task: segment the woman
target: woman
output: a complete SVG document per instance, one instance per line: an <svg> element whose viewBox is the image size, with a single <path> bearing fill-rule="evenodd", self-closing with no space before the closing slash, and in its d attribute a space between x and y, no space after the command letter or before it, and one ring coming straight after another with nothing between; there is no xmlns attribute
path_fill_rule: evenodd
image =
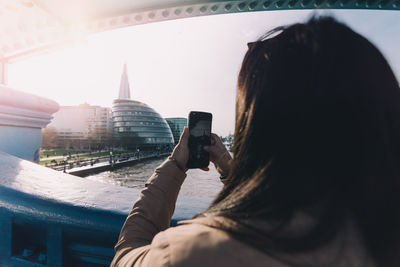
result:
<svg viewBox="0 0 400 267"><path fill-rule="evenodd" d="M392 71L381 53L366 39L331 18L313 18L307 23L278 28L251 44L243 62L238 80L233 161L218 138L213 136L214 144L206 148L220 173L228 175L223 189L209 208L191 220L182 222L178 227L168 228L180 187L185 177L185 167L188 157L187 141L189 133L186 129L171 156L154 173L125 223L116 247L115 266L381 266L400 266L400 208L400 163L400 90Z"/></svg>

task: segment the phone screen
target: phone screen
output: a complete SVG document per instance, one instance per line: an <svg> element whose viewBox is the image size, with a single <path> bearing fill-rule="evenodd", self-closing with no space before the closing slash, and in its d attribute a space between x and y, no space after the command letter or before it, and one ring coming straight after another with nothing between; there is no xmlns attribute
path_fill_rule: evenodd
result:
<svg viewBox="0 0 400 267"><path fill-rule="evenodd" d="M189 134L190 132L189 141L189 160L187 166L189 168L203 168L209 166L209 152L204 151L203 147L211 144L211 130L212 114L204 112L192 111L189 115Z"/></svg>

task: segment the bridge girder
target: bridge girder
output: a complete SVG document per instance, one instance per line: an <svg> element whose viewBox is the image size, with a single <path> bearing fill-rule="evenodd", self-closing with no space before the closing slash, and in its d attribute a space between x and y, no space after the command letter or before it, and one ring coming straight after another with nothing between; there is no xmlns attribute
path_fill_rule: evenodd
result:
<svg viewBox="0 0 400 267"><path fill-rule="evenodd" d="M1 0L0 5L0 32L2 36L0 40L0 61L9 62L72 43L85 40L88 35L99 32L141 24L200 16L234 13L279 10L324 9L367 9L390 10L400 10L400 0L268 0L258 1L250 0L246 1L190 0L186 1L168 0L138 0L134 1L124 0L77 0L73 1L63 0Z"/></svg>

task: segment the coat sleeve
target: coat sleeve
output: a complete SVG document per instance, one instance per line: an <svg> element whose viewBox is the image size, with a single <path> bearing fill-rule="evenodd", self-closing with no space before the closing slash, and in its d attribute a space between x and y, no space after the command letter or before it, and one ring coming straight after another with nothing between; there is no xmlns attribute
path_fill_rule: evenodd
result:
<svg viewBox="0 0 400 267"><path fill-rule="evenodd" d="M115 249L116 254L110 266L147 266L146 262L153 262L149 257L160 257L157 261L161 267L163 262L166 263L165 253L160 253L160 249L165 248L166 251L169 243L163 239L161 234L156 244L151 244L155 235L169 227L171 218L174 212L177 197L181 186L186 176L186 174L180 170L172 160L167 159L164 163L157 168L154 173L147 182L138 199L135 203L123 226L117 243Z"/></svg>

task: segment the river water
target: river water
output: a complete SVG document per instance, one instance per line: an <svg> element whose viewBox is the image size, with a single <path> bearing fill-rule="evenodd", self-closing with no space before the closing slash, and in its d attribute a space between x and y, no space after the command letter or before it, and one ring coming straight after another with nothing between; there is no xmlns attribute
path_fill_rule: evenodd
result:
<svg viewBox="0 0 400 267"><path fill-rule="evenodd" d="M152 174L156 167L160 165L166 158L146 160L134 165L117 169L112 171L108 171L86 177L88 179L104 183L108 183L121 186L137 188L142 189L144 186L146 181ZM205 199L209 202L216 196L223 186L219 179L219 175L212 164L209 165L210 169L208 172L197 169L187 171L187 177L185 180L180 192L180 197L182 196Z"/></svg>

